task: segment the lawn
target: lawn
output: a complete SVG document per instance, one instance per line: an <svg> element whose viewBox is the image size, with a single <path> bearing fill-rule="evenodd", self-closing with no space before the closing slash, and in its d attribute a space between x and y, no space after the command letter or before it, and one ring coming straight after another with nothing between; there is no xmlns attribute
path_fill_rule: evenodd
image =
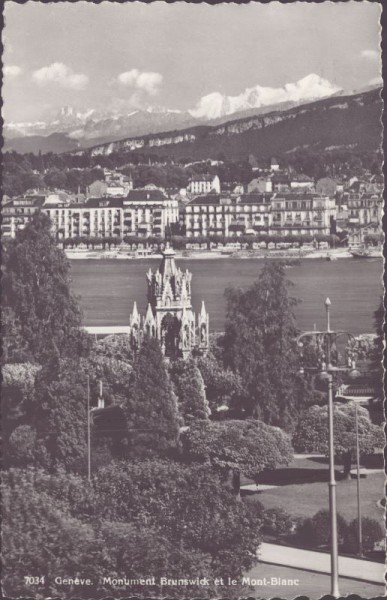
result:
<svg viewBox="0 0 387 600"><path fill-rule="evenodd" d="M253 579L270 580L272 578L294 580L299 580L299 585L276 585L274 580L273 585L260 585L255 587L253 591L246 587L246 597L262 598L266 599L275 598L280 598L292 600L298 596L306 596L312 600L317 600L330 593L330 576L288 567L260 563L246 575ZM379 585L344 578L340 578L339 584L341 595L356 594L362 598L373 598L385 595L385 589L383 584Z"/></svg>
<svg viewBox="0 0 387 600"><path fill-rule="evenodd" d="M255 493L251 498L257 498L266 508L281 507L293 516L306 517L312 517L319 509L328 509L328 467L327 462L324 458L303 459L295 459L288 468L274 471L263 479L261 483L270 483L278 487ZM383 518L383 509L378 507L376 502L384 496L384 472L378 473L369 473L366 478L360 480L361 500L362 515L380 520ZM357 484L356 479L340 480L340 467L338 467L336 492L337 498L337 510L348 521L357 518Z"/></svg>

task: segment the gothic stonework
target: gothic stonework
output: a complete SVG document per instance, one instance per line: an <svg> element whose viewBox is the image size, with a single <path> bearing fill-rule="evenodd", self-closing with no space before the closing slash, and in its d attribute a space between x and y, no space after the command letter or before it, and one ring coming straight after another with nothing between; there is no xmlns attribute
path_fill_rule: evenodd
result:
<svg viewBox="0 0 387 600"><path fill-rule="evenodd" d="M137 351L145 334L154 337L160 341L163 352L168 358L187 358L194 350L199 353L204 354L208 351L209 343L209 318L203 301L200 313L196 317L192 309L191 300L191 287L192 275L188 270L184 272L175 265L175 251L168 244L162 253L163 257L160 267L154 274L151 269L147 272L148 295L148 305L145 317L140 316L135 302L130 321L130 337L132 348Z"/></svg>

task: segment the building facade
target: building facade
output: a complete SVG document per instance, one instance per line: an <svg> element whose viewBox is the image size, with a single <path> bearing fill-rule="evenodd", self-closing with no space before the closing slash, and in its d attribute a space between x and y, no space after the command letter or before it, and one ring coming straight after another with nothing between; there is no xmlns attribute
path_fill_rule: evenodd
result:
<svg viewBox="0 0 387 600"><path fill-rule="evenodd" d="M199 315L195 315L192 308L191 293L192 274L188 270L184 272L175 265L175 251L167 243L159 269L154 274L151 269L147 274L148 300L146 315L142 318L139 314L135 303L130 319L130 342L133 350L137 352L145 335L153 337L159 340L164 354L168 359L181 358L186 358L195 351L200 354L204 354L208 351L209 343L209 318L203 301Z"/></svg>
<svg viewBox="0 0 387 600"><path fill-rule="evenodd" d="M241 235L245 233L256 233L260 231L268 232L271 222L271 216L270 195L260 194L247 194L234 197L211 194L206 196L199 196L188 203L185 207L185 228L187 237L194 237L215 235L222 236Z"/></svg>
<svg viewBox="0 0 387 600"><path fill-rule="evenodd" d="M59 239L86 237L122 237L132 235L138 237L164 237L167 226L179 221L179 207L178 200L165 197L159 190L133 190L126 198L90 198L81 203L58 202L49 197L17 198L4 205L3 210L2 232L5 237L14 237L18 229L23 228L35 212L41 211L48 215L52 222L52 232Z"/></svg>
<svg viewBox="0 0 387 600"><path fill-rule="evenodd" d="M216 236L236 236L261 233L280 235L306 235L328 234L344 231L352 233L367 227L381 232L383 208L382 193L356 192L345 193L337 200L330 195L305 190L264 193L255 192L244 194L225 193L221 194L210 193L199 195L183 203L176 197L168 197L159 189L135 189L124 198L100 197L74 202L60 198L58 194L32 194L7 201L2 208L2 235L13 238L18 230L24 228L35 212L40 211L45 213L51 218L53 234L59 239L75 238L138 237L144 238L153 237L163 238L171 225L178 224L189 238Z"/></svg>
<svg viewBox="0 0 387 600"><path fill-rule="evenodd" d="M220 194L220 181L218 176L206 175L194 175L190 180L189 184L187 188L187 192L191 194L207 194L213 191L218 194Z"/></svg>
<svg viewBox="0 0 387 600"><path fill-rule="evenodd" d="M33 216L33 214L40 210L45 201L45 196L33 196L31 197L27 197L15 198L5 203L2 208L2 221L1 226L2 236L5 238L14 238L18 230L23 229Z"/></svg>
<svg viewBox="0 0 387 600"><path fill-rule="evenodd" d="M132 190L123 201L123 224L122 235L134 235L142 237L155 236L160 236L164 238L167 226L179 222L179 204L177 199L168 198L159 190Z"/></svg>
<svg viewBox="0 0 387 600"><path fill-rule="evenodd" d="M235 197L210 194L206 196L199 196L190 201L185 207L184 223L187 237L195 237L215 235L220 236L226 236L261 233L290 235L305 234L313 235L320 234L330 234L333 230L336 213L335 199L325 196L320 196L314 193L278 193L273 194L253 193L240 195Z"/></svg>
<svg viewBox="0 0 387 600"><path fill-rule="evenodd" d="M320 234L329 235L333 229L336 212L336 206L334 198L326 196L322 196L312 193L278 193L271 199L272 215L271 232L286 235L302 235L306 234L314 236Z"/></svg>
<svg viewBox="0 0 387 600"><path fill-rule="evenodd" d="M118 199L100 198L89 198L84 204L74 205L59 205L47 203L42 208L42 212L45 212L50 218L52 222L52 230L54 234L59 239L83 237L108 237L121 236L122 232L122 200Z"/></svg>

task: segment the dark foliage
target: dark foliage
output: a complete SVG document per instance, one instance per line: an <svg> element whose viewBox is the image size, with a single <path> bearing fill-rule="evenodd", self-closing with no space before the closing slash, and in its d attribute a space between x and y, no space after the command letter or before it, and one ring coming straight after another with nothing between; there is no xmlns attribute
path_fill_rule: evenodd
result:
<svg viewBox="0 0 387 600"><path fill-rule="evenodd" d="M57 248L56 242L50 232L50 220L44 214L36 214L25 228L17 233L16 238L7 242L3 254L3 281L2 292L3 314L3 362L17 362L34 361L42 364L57 356L79 356L88 352L88 337L80 330L81 314L76 300L71 291L69 264L63 252Z"/></svg>
<svg viewBox="0 0 387 600"><path fill-rule="evenodd" d="M155 338L145 337L134 362L130 391L123 407L128 423L130 453L135 455L161 453L176 447L179 431L179 419L177 403L159 343Z"/></svg>
<svg viewBox="0 0 387 600"><path fill-rule="evenodd" d="M286 279L283 263L267 261L264 266L257 281L245 290L230 288L226 290L227 308L224 345L225 351L225 364L238 374L243 381L244 391L242 407L246 415L252 415L270 424L291 428L305 401L303 397L304 385L296 375L298 368L298 356L296 344L296 328L293 309L297 301L288 295L289 283Z"/></svg>

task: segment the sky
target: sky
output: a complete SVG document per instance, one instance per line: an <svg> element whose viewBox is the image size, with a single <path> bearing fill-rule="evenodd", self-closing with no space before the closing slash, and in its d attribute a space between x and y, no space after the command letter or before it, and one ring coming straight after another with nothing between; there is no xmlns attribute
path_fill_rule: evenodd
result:
<svg viewBox="0 0 387 600"><path fill-rule="evenodd" d="M85 2L49 4L34 2L20 4L7 0L5 4L3 109L4 120L22 122L46 118L63 106L72 106L79 110L111 108L128 111L147 106L164 106L170 109L186 110L194 107L202 96L215 92L234 96L253 86L281 87L314 73L346 91L357 90L380 79L380 60L379 33L380 5L364 1L283 4L275 1L268 4L250 3L245 5L227 4L218 5L156 2L151 4L134 3L118 4L107 2L96 4Z"/></svg>

